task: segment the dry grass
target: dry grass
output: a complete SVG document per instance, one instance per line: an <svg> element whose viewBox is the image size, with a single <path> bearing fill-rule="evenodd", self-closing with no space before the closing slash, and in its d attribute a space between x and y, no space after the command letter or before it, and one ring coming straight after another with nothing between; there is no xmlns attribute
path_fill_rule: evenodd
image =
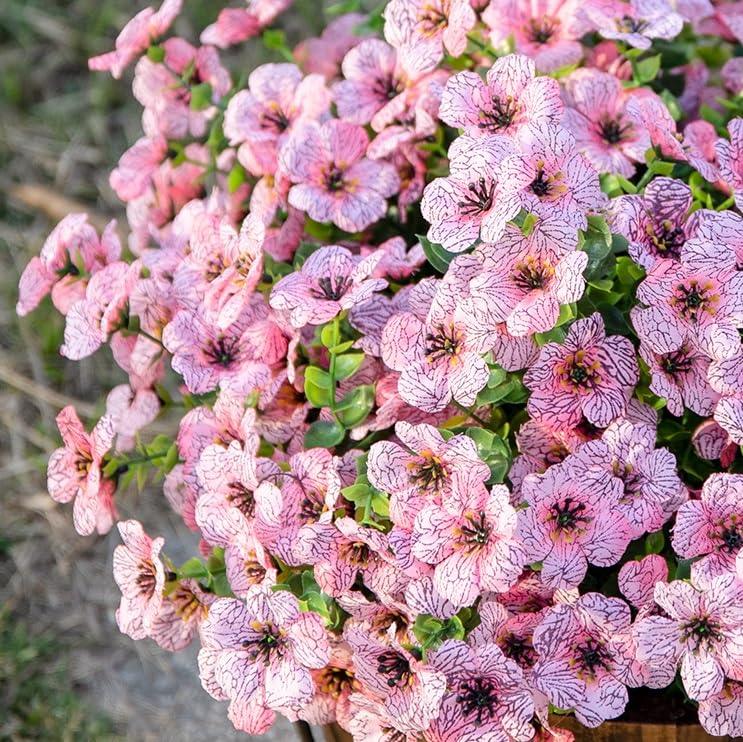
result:
<svg viewBox="0 0 743 742"><path fill-rule="evenodd" d="M29 317L19 320L14 311L18 275L58 219L70 210L93 210L99 223L123 212L107 183L108 173L123 149L139 135L139 112L124 84L86 71L86 58L109 47L116 30L144 3L119 0L4 0L0 23L0 233L0 606L0 740L43 739L202 740L204 728L212 739L241 739L226 719L226 707L211 700L199 687L193 651L171 656L148 642L134 643L119 634L112 617L118 597L111 575L111 553L118 537L82 539L73 532L69 508L55 505L46 494L44 476L46 456L59 442L53 419L60 407L71 401L85 418L101 414L103 392L125 378L114 367L107 349L80 363L68 363L57 354L63 323L47 302ZM144 492L136 503L130 494L121 501L122 516L136 513L148 529L165 535L173 558L186 558L196 548L156 490ZM290 21L289 36L308 35L317 29L319 0L306 0ZM202 25L216 15L218 4L191 1L176 30L191 39L188 16ZM249 69L266 56L257 40L240 59L231 54L232 68ZM294 731L284 723L272 737L277 740L294 739Z"/></svg>

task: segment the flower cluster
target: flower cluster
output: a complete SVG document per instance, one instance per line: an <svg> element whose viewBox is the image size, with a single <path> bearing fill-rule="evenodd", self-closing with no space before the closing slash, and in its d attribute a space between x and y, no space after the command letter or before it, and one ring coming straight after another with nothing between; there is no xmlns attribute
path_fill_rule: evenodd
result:
<svg viewBox="0 0 743 742"><path fill-rule="evenodd" d="M280 715L317 724L337 723L359 740L487 740L571 739L560 720L568 713L588 728L633 711L628 688L665 689L672 695L713 735L743 736L743 356L743 64L734 55L743 39L737 4L656 0L391 0L375 14L348 13L292 50L276 29L262 36L275 58L244 76L230 71L219 50L259 35L289 3L284 0L256 0L222 11L196 42L167 35L182 2L139 12L91 68L121 76L130 63L145 130L112 171L110 184L126 206L128 240L123 248L115 221L99 236L84 214L71 214L57 226L20 278L18 314L30 313L47 295L66 319L62 355L80 360L107 344L126 381L113 389L90 433L70 407L57 417L63 444L49 460L48 491L57 502L73 502L74 527L82 535L111 530L130 484L160 481L166 502L200 538L198 554L178 565L136 519L119 522L113 573L123 595L116 621L123 632L174 651L198 641L200 681L240 730L259 735Z"/></svg>

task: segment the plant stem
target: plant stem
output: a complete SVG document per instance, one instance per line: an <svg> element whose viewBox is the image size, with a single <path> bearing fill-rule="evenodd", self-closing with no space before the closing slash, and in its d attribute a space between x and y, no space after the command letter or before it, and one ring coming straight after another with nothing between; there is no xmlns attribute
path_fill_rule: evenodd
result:
<svg viewBox="0 0 743 742"><path fill-rule="evenodd" d="M329 374L331 378L331 401L330 408L334 413L336 402L336 381L335 377L336 369L336 355L332 348L330 351L330 357ZM333 331L333 335L336 342L340 340L340 316L337 314L332 323Z"/></svg>
<svg viewBox="0 0 743 742"><path fill-rule="evenodd" d="M455 400L452 400L454 405L463 412L467 414L469 417L477 422L484 428L492 431L488 422L476 414L473 410L466 407L461 404Z"/></svg>

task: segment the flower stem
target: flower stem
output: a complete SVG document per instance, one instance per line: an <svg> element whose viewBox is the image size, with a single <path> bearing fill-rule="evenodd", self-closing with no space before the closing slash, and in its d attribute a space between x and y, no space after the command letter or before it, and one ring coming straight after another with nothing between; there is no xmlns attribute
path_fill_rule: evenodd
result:
<svg viewBox="0 0 743 742"><path fill-rule="evenodd" d="M492 430L489 423L479 416L471 409L466 407L455 400L452 400L454 405L459 409L466 414L472 419L480 424L484 428L488 430Z"/></svg>

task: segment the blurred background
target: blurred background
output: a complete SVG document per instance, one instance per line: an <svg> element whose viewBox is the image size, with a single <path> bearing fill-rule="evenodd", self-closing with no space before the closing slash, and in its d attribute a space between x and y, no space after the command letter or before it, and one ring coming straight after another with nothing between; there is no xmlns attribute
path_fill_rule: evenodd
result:
<svg viewBox="0 0 743 742"><path fill-rule="evenodd" d="M131 95L131 68L121 81L87 70L87 57L111 49L118 31L134 13L152 3L128 0L2 0L0 18L0 740L177 740L248 739L231 728L225 704L216 703L201 689L196 668L196 648L172 656L149 641L135 643L118 632L113 615L120 596L111 575L111 555L119 536L82 538L73 531L70 506L57 506L45 492L46 458L59 443L54 417L62 406L73 403L86 424L102 415L104 394L125 377L114 365L107 347L79 364L59 357L63 323L48 301L23 320L15 316L18 276L56 223L70 211L87 211L98 228L114 216L123 221L123 209L108 185L108 175L123 151L141 135L140 108ZM168 507L159 489L153 488L118 501L123 518L136 513L148 532L165 535L168 553L178 561L195 553L195 541ZM279 21L290 42L318 34L323 24L323 0L299 0ZM189 0L173 31L195 42L195 30L214 20L223 3ZM223 58L234 73L248 71L261 62L282 60L255 38ZM276 726L268 740L298 740L297 730L287 723Z"/></svg>

